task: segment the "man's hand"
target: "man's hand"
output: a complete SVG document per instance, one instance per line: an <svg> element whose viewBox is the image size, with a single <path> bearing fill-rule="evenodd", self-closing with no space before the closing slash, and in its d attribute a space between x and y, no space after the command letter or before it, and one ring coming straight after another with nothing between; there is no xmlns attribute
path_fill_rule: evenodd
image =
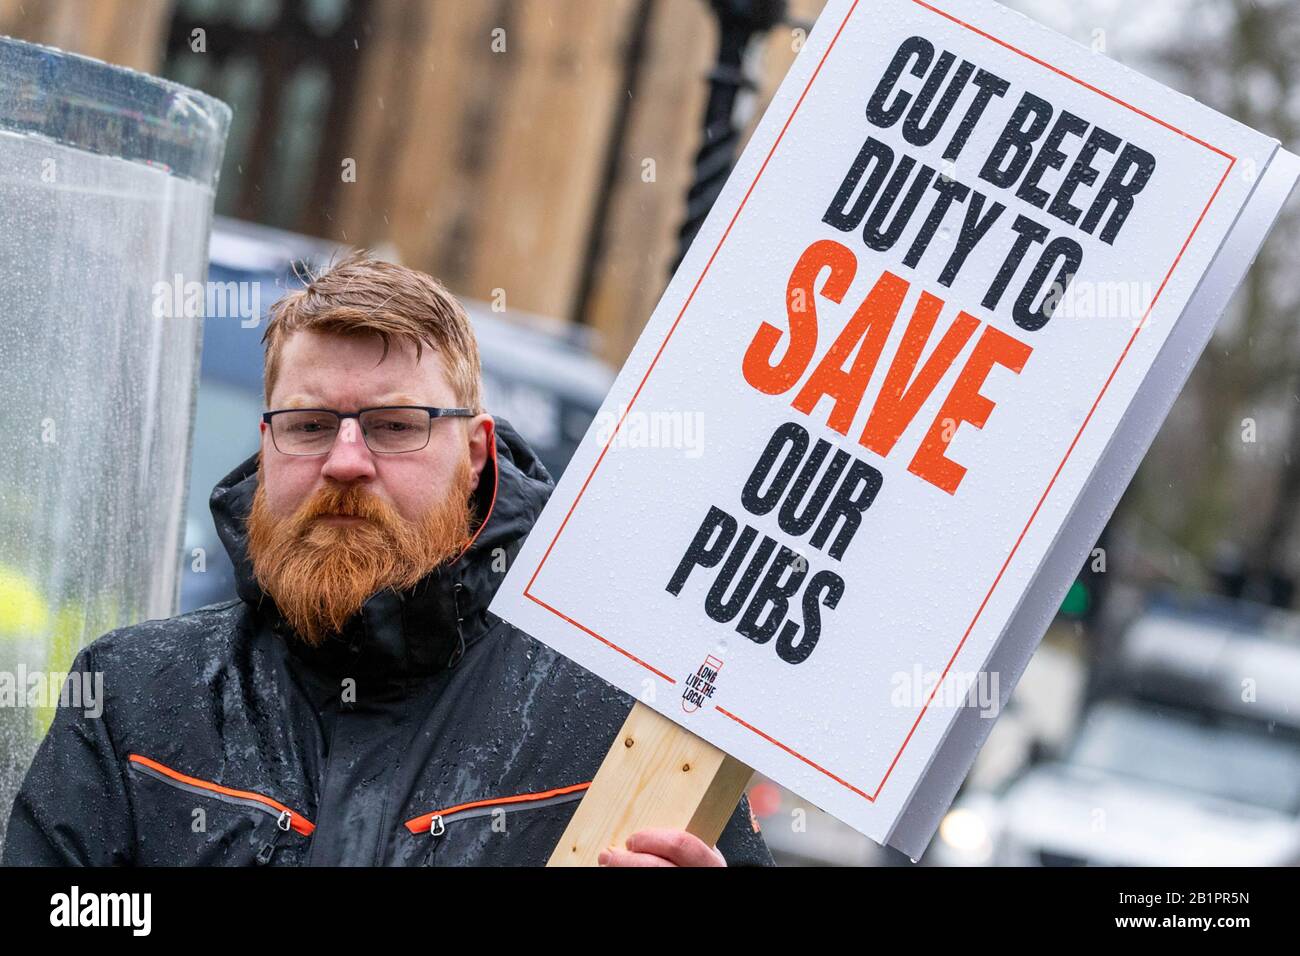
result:
<svg viewBox="0 0 1300 956"><path fill-rule="evenodd" d="M727 863L720 852L686 831L663 828L652 828L639 831L629 836L624 850L611 847L600 852L598 862L600 866L642 867L698 867L702 866L725 867Z"/></svg>

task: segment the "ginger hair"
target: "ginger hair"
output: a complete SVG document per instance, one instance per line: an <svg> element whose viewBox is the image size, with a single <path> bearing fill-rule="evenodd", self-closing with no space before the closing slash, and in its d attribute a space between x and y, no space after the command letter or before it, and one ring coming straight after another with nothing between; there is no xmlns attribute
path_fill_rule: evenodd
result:
<svg viewBox="0 0 1300 956"><path fill-rule="evenodd" d="M383 340L383 359L394 341L414 344L418 361L426 345L441 357L446 374L459 402L477 414L482 412L481 364L476 339L464 306L438 280L422 272L372 257L367 250L356 250L314 275L305 274L306 286L288 293L272 305L262 340L265 346L264 386L268 405L280 370L282 349L289 335L301 330L348 335L376 334Z"/></svg>

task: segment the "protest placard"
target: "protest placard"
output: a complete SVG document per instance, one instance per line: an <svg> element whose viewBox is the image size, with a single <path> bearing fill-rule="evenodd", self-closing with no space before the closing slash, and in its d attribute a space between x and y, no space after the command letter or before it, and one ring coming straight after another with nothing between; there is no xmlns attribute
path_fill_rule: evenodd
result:
<svg viewBox="0 0 1300 956"><path fill-rule="evenodd" d="M919 856L1055 610L1158 428L1297 176L1296 160L1273 140L989 1L832 0L823 12L496 597L491 609L709 742L879 841Z"/></svg>

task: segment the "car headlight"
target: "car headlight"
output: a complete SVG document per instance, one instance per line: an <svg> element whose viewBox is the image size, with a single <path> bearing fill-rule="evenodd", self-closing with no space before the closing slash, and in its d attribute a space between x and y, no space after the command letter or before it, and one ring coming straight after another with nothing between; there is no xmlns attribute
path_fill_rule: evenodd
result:
<svg viewBox="0 0 1300 956"><path fill-rule="evenodd" d="M992 854L992 843L989 825L981 815L968 808L957 808L950 811L941 822L939 830L939 837L947 847L972 863L982 863L988 861Z"/></svg>

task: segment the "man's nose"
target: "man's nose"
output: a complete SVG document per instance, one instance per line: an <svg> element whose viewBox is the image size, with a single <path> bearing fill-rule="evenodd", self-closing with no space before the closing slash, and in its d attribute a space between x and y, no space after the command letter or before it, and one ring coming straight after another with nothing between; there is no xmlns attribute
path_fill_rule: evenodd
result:
<svg viewBox="0 0 1300 956"><path fill-rule="evenodd" d="M365 442L358 422L354 419L343 419L340 424L340 430L322 468L322 475L339 482L347 482L371 478L375 475L373 455Z"/></svg>

